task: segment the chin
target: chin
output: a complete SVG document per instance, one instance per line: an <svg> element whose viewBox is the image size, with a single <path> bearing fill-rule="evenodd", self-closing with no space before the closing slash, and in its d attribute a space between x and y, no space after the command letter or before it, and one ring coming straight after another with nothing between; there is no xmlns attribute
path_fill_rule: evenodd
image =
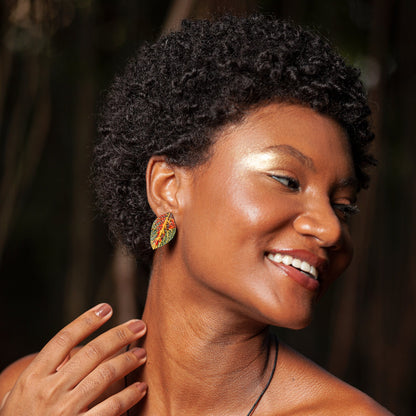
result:
<svg viewBox="0 0 416 416"><path fill-rule="evenodd" d="M294 316L284 317L287 319L274 319L271 325L278 327L295 330L298 330L306 328L312 322L313 316L312 312L307 314L305 314Z"/></svg>
<svg viewBox="0 0 416 416"><path fill-rule="evenodd" d="M308 317L301 320L291 323L288 325L284 327L286 328L296 330L300 330L306 328L311 323L312 319L312 317Z"/></svg>
<svg viewBox="0 0 416 416"><path fill-rule="evenodd" d="M303 329L307 327L312 321L314 313L313 305L309 305L311 306L306 308L304 304L303 307L293 308L293 307L285 311L281 309L280 310L274 309L274 311L270 314L264 311L262 321L267 324L278 327L296 330Z"/></svg>
<svg viewBox="0 0 416 416"><path fill-rule="evenodd" d="M279 321L282 327L290 329L297 330L303 329L310 325L314 317L316 305L316 301L309 300L302 302L303 301L297 302L293 301L293 304L291 301L291 307L282 308ZM279 318L277 315L276 318Z"/></svg>

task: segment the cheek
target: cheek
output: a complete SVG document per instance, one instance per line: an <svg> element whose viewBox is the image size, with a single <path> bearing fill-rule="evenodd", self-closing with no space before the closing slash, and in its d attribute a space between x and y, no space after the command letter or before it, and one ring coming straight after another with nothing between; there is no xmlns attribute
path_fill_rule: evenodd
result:
<svg viewBox="0 0 416 416"><path fill-rule="evenodd" d="M208 186L203 187L204 191L196 199L190 215L194 217L193 221L198 222L204 237L211 240L220 245L238 245L237 249L243 250L250 242L260 240L281 226L289 216L290 204L277 199L275 194L271 193L267 187L261 186L243 178L236 177L229 179L220 185L212 187Z"/></svg>
<svg viewBox="0 0 416 416"><path fill-rule="evenodd" d="M256 188L247 182L231 177L222 183L201 183L192 198L192 204L183 217L183 255L192 273L197 269L200 274L206 269L215 270L222 275L228 270L235 272L243 268L253 268L265 248L264 240L273 229L276 221L276 202L271 200L270 195Z"/></svg>

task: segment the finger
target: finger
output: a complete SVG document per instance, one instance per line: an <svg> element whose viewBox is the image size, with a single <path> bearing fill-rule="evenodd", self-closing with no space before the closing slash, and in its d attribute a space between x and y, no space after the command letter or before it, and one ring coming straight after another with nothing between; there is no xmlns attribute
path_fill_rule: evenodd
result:
<svg viewBox="0 0 416 416"><path fill-rule="evenodd" d="M65 358L63 362L56 368L56 372L57 372L62 368L65 363L66 365L66 362L70 359L70 355L68 354Z"/></svg>
<svg viewBox="0 0 416 416"><path fill-rule="evenodd" d="M130 409L142 399L146 393L147 389L147 385L144 383L134 383L120 392L114 395L102 402L97 405L88 411L84 416L120 416L128 410Z"/></svg>
<svg viewBox="0 0 416 416"><path fill-rule="evenodd" d="M127 375L141 365L145 363L146 359L146 353L144 349L140 348L134 348L132 350L117 356L110 360L104 362L100 365L91 373L77 385L71 393L74 404L79 410L83 409L99 397L111 384Z"/></svg>
<svg viewBox="0 0 416 416"><path fill-rule="evenodd" d="M104 303L94 307L77 318L56 334L39 353L32 363L31 368L37 367L38 373L43 373L50 374L55 372L57 368L64 360L71 350L75 347L82 341L110 319L112 313L112 309L110 305Z"/></svg>
<svg viewBox="0 0 416 416"><path fill-rule="evenodd" d="M8 391L4 396L2 401L0 405L0 410L5 406L3 405L7 402L6 401L10 394L10 391Z"/></svg>
<svg viewBox="0 0 416 416"><path fill-rule="evenodd" d="M126 323L113 328L102 334L90 342L82 348L61 368L59 373L66 376L61 380L64 384L66 388L72 389L83 379L95 369L101 363L120 351L125 346L132 343L145 334L146 330L144 322L136 319L137 320L131 320Z"/></svg>

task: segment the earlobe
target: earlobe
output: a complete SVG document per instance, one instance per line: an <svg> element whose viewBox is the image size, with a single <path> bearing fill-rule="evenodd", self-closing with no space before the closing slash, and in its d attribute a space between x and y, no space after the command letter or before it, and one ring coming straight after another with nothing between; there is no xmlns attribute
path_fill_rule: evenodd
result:
<svg viewBox="0 0 416 416"><path fill-rule="evenodd" d="M177 213L179 206L177 195L181 181L179 168L168 163L165 156L152 156L148 163L146 174L146 182L148 202L151 208L157 217L168 212Z"/></svg>

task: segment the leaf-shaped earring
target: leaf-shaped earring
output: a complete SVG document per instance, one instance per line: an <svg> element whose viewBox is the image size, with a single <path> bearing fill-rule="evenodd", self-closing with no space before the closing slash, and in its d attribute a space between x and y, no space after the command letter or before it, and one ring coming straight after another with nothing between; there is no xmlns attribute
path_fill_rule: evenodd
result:
<svg viewBox="0 0 416 416"><path fill-rule="evenodd" d="M170 242L176 234L176 224L172 213L169 212L156 218L152 225L151 229L150 240L151 246L154 250L163 246Z"/></svg>

